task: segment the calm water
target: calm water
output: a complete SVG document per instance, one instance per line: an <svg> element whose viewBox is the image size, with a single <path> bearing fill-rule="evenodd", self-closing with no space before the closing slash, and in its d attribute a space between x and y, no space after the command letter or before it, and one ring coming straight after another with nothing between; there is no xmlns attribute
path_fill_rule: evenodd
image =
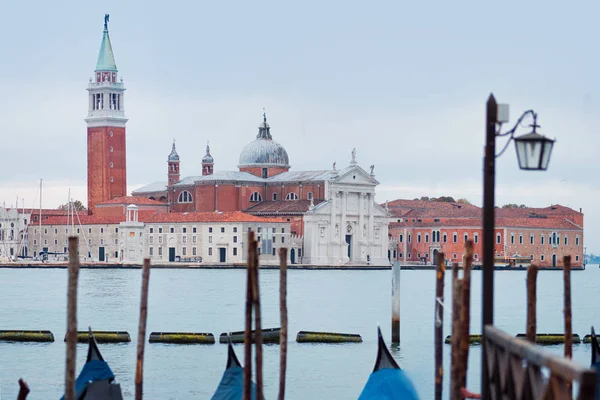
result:
<svg viewBox="0 0 600 400"><path fill-rule="evenodd" d="M379 323L389 344L391 303L391 271L289 271L288 301L290 324L290 341L288 353L287 399L356 399L373 367L376 350L376 328ZM55 335L56 342L48 344L0 343L0 399L16 399L19 378L23 376L32 389L29 399L57 399L63 394L65 339L67 270L26 270L4 269L0 271L0 329L50 329ZM148 331L181 331L212 332L216 336L225 331L244 330L245 272L237 270L152 270L150 282ZM80 274L78 317L79 329L84 330L90 325L97 330L128 330L132 337L132 343L99 345L120 383L126 399L133 398L140 282L141 270L82 270ZM226 345L168 345L146 344L144 387L146 399L209 399L215 389L225 368ZM401 271L401 347L392 351L399 363L412 377L422 399L433 399L433 316L435 276L433 271ZM525 272L496 271L496 325L513 334L525 331ZM600 318L596 301L600 286L600 268L590 264L585 272L573 272L573 331L583 337L594 323L600 328ZM562 272L541 271L538 276L538 332L562 332ZM263 327L279 327L278 289L278 271L260 271ZM300 330L323 330L362 334L364 343L343 345L313 345L295 343L295 334ZM268 400L277 397L279 345L264 346L265 395ZM472 332L480 333L481 272L474 270L472 281ZM479 386L480 347L474 346L470 350L469 388L477 391ZM590 344L574 345L574 359L584 365L590 365ZM87 345L77 345L78 372L86 356ZM449 345L445 345L445 396L448 391ZM449 313L444 314L444 335L449 334ZM237 356L243 361L243 346L236 345ZM450 280L446 279L446 297L450 298ZM562 353L562 346L552 346L549 351Z"/></svg>

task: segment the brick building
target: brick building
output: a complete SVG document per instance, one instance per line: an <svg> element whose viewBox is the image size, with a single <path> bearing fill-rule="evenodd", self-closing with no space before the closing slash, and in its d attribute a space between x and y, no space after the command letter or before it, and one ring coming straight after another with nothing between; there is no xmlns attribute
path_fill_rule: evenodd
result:
<svg viewBox="0 0 600 400"><path fill-rule="evenodd" d="M393 216L389 229L391 257L407 262L423 262L431 263L437 252L444 252L448 261L461 263L464 252L464 245L467 240L474 240L474 261L478 264L482 262L482 208L467 204L403 200L396 200L388 203L388 207ZM572 266L583 266L583 213L560 205L555 205L544 208L497 208L496 213L494 240L495 256L498 260L517 256L526 257L539 266L562 266L563 255L572 255Z"/></svg>
<svg viewBox="0 0 600 400"><path fill-rule="evenodd" d="M239 155L238 171L220 171L214 168L215 162L208 145L202 161L202 175L181 177L180 160L174 142L167 160L167 180L153 183L133 191L132 195L167 204L169 213L184 213L216 211L240 211L259 216L284 218L291 223L292 234L302 241L295 255L302 254L303 262L319 265L360 264L385 265L389 263L387 256L387 234L388 212L374 201L375 188L379 183L375 178L372 165L370 173L361 168L356 161L356 150L352 151L350 164L345 168L339 171L334 163L332 170L300 171L291 171L288 155L284 147L273 140L270 127L264 114L255 139L243 148Z"/></svg>

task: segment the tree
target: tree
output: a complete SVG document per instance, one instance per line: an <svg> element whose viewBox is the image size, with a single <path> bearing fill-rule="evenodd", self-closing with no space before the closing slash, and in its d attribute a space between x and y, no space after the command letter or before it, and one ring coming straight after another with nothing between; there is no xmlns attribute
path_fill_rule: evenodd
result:
<svg viewBox="0 0 600 400"><path fill-rule="evenodd" d="M515 203L510 203L502 206L502 208L528 208L527 206L523 204L519 205Z"/></svg>
<svg viewBox="0 0 600 400"><path fill-rule="evenodd" d="M455 199L453 197L449 196L441 196L437 198L431 198L431 201L444 202L454 203L455 201Z"/></svg>
<svg viewBox="0 0 600 400"><path fill-rule="evenodd" d="M472 203L468 200L464 198L461 198L456 201L456 202L460 204L466 204L471 205Z"/></svg>
<svg viewBox="0 0 600 400"><path fill-rule="evenodd" d="M86 210L86 208L81 201L77 200L71 202L71 207L75 209L77 211L81 211ZM63 210L68 210L69 208L69 204L67 203L63 204L62 204L56 209Z"/></svg>

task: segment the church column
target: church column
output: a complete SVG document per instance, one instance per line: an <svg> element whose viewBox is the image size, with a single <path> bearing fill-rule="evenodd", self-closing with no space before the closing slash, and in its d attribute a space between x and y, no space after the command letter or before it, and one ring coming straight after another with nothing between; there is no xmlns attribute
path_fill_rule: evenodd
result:
<svg viewBox="0 0 600 400"><path fill-rule="evenodd" d="M347 232L346 229L346 222L347 200L347 192L343 191L339 194L341 194L341 205L340 228L340 233L339 244L341 253L341 259L344 260L348 253L347 254L346 240L345 240Z"/></svg>
<svg viewBox="0 0 600 400"><path fill-rule="evenodd" d="M366 237L366 232L364 232L364 198L365 194L363 193L359 193L359 229L361 240Z"/></svg>
<svg viewBox="0 0 600 400"><path fill-rule="evenodd" d="M368 233L367 237L368 245L367 249L368 255L370 255L372 260L373 256L371 253L372 246L373 242L373 230L374 226L373 207L373 198L371 193L369 193L367 198L368 204L367 203L368 209L368 216L369 220L368 225Z"/></svg>
<svg viewBox="0 0 600 400"><path fill-rule="evenodd" d="M331 209L331 213L330 217L331 221L330 226L330 242L334 242L335 241L335 237L336 209L336 202L337 192L334 190L332 190L331 198L332 200ZM328 245L329 248L332 248L332 245Z"/></svg>

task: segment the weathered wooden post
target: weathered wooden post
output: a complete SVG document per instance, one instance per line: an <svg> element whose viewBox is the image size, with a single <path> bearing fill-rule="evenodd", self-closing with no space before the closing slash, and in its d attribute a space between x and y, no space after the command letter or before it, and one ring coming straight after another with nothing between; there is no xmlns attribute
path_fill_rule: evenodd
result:
<svg viewBox="0 0 600 400"><path fill-rule="evenodd" d="M256 358L256 399L263 399L263 372L262 367L263 363L262 340L261 310L260 303L259 278L259 268L258 253L255 249L254 254L254 261L251 269L253 277L252 282L252 297L254 309L255 321L255 334Z"/></svg>
<svg viewBox="0 0 600 400"><path fill-rule="evenodd" d="M26 400L27 396L28 395L30 391L29 387L26 382L25 382L21 379L20 378L18 382L20 387L17 400Z"/></svg>
<svg viewBox="0 0 600 400"><path fill-rule="evenodd" d="M528 267L527 274L527 315L526 338L529 342L536 343L536 283L538 268L536 265L532 264Z"/></svg>
<svg viewBox="0 0 600 400"><path fill-rule="evenodd" d="M69 248L68 283L67 312L67 332L66 355L65 393L65 400L75 400L75 371L76 355L77 333L77 290L79 266L78 238L72 236L68 238Z"/></svg>
<svg viewBox="0 0 600 400"><path fill-rule="evenodd" d="M245 311L245 322L244 345L245 354L244 365L244 385L243 400L251 400L251 378L252 362L251 358L252 354L251 348L252 342L251 338L252 322L252 309L253 303L252 288L253 274L252 270L255 259L255 255L257 251L256 247L256 243L254 239L254 232L248 232L248 248L247 271L247 287Z"/></svg>
<svg viewBox="0 0 600 400"><path fill-rule="evenodd" d="M281 320L280 343L280 370L279 393L278 400L284 400L285 396L286 366L287 368L287 350L288 328L287 305L287 248L283 247L279 249L280 267L280 314Z"/></svg>
<svg viewBox="0 0 600 400"><path fill-rule="evenodd" d="M564 310L565 332L565 339L564 354L566 358L572 358L572 319L571 296L571 256L566 255L563 259L564 283Z"/></svg>
<svg viewBox="0 0 600 400"><path fill-rule="evenodd" d="M463 268L463 276L462 281L463 285L462 292L462 306L460 312L460 323L462 336L461 339L459 353L459 374L458 378L459 382L459 387L466 389L467 385L468 353L469 355L470 337L469 338L470 330L470 279L473 256L473 250L474 246L473 241L469 240L465 244L465 254Z"/></svg>
<svg viewBox="0 0 600 400"><path fill-rule="evenodd" d="M392 344L400 344L400 262L395 260L392 264L392 331Z"/></svg>
<svg viewBox="0 0 600 400"><path fill-rule="evenodd" d="M461 341L463 338L461 326L460 311L462 305L463 283L461 279L458 279L458 263L453 263L453 301L452 322L451 345L451 373L450 400L460 400L460 390L461 388L459 379L460 369L460 355Z"/></svg>
<svg viewBox="0 0 600 400"><path fill-rule="evenodd" d="M435 400L442 400L443 384L443 313L445 264L445 258L444 253L438 253L436 261L436 283L435 314L435 333L434 337L435 343Z"/></svg>
<svg viewBox="0 0 600 400"><path fill-rule="evenodd" d="M143 397L143 365L145 345L145 338L147 318L148 289L149 285L150 265L150 259L146 258L143 263L141 295L140 308L140 315L138 335L137 350L136 372L135 379L135 400L141 400Z"/></svg>

